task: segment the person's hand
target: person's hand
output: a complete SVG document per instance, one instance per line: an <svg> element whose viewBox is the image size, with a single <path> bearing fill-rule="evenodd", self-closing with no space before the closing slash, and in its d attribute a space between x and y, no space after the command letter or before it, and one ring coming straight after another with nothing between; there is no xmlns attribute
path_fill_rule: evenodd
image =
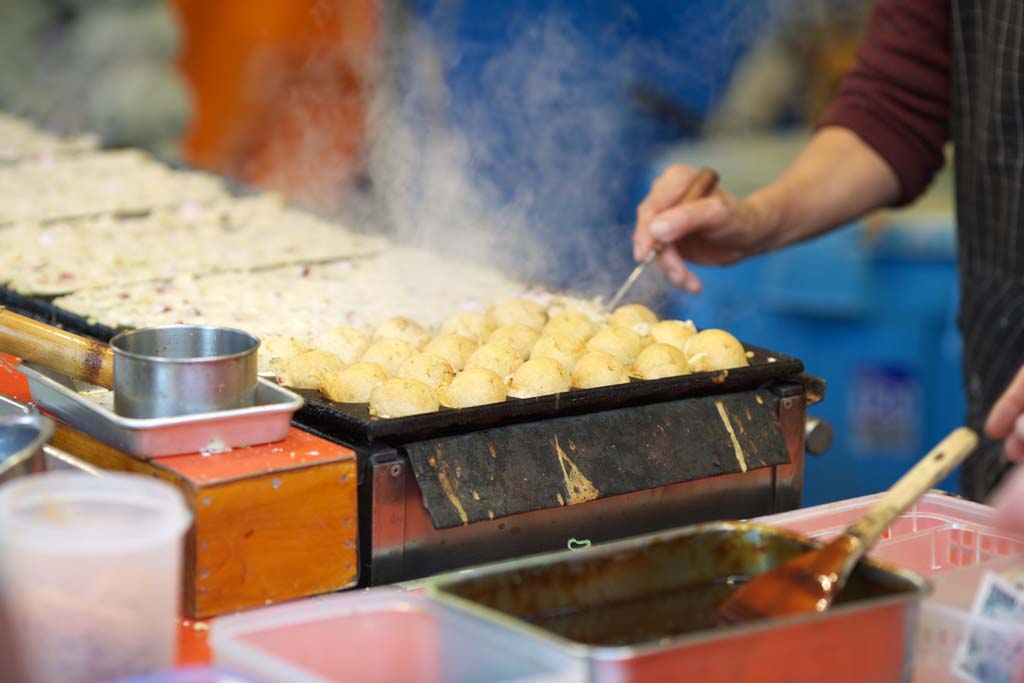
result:
<svg viewBox="0 0 1024 683"><path fill-rule="evenodd" d="M1005 439L1005 454L1012 463L1024 460L1024 367L1022 367L990 412L985 427L986 434L995 439ZM1012 531L1024 533L1024 468L1016 467L1007 476L997 489L990 502L997 510L997 520L1000 526Z"/></svg>
<svg viewBox="0 0 1024 683"><path fill-rule="evenodd" d="M992 409L986 422L985 429L986 434L994 439L1005 439L1005 450L1007 458L1012 462L1024 461L1024 367L1022 367Z"/></svg>
<svg viewBox="0 0 1024 683"><path fill-rule="evenodd" d="M996 508L996 522L1000 527L1018 534L1024 533L1024 467L1016 467L1007 474L988 502Z"/></svg>
<svg viewBox="0 0 1024 683"><path fill-rule="evenodd" d="M711 196L683 204L678 204L697 174L696 169L683 165L672 165L654 181L648 196L638 205L636 226L633 238L635 260L641 261L659 241L667 245L656 261L674 285L695 293L701 290L699 278L685 266L687 261L703 265L722 265L732 263L755 253L770 222L763 208L749 200L742 200L723 190L716 190Z"/></svg>

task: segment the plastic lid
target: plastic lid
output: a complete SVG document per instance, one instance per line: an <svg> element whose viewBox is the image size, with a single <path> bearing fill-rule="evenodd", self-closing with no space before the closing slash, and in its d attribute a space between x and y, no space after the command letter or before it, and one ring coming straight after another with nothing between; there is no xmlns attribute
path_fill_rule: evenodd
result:
<svg viewBox="0 0 1024 683"><path fill-rule="evenodd" d="M62 472L45 473L11 481L0 487L0 544L42 550L54 554L86 554L132 552L173 542L183 534L190 524L192 517L180 492L169 484L143 475L125 474L106 474L98 478L82 472Z"/></svg>

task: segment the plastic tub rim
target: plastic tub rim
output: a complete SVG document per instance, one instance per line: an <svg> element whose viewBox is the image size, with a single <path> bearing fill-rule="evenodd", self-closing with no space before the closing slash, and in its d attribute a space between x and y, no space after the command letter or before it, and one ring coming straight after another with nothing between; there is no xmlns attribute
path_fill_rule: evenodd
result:
<svg viewBox="0 0 1024 683"><path fill-rule="evenodd" d="M0 487L0 545L7 545L15 551L20 548L55 555L71 555L126 554L178 543L192 522L192 514L185 504L182 494L170 484L142 475L119 473L106 473L100 478L82 472L54 471L14 480ZM39 494L51 495L55 501L67 500L101 504L105 501L116 500L150 509L157 515L157 522L147 528L129 526L131 535L118 534L105 538L83 533L72 523L63 528L14 518L21 497ZM76 488L81 483L89 484L89 489Z"/></svg>
<svg viewBox="0 0 1024 683"><path fill-rule="evenodd" d="M412 613L422 612L453 621L458 628L471 629L477 625L485 627L475 634L480 640L497 646L507 645L510 638L518 641L521 656L528 656L537 665L575 681L583 675L582 664L570 655L546 643L538 643L528 635L495 628L491 621L482 622L473 615L445 603L426 593L412 592L398 588L384 587L324 596L217 618L212 622L209 641L214 663L237 670L243 660L247 665L242 672L257 676L274 675L273 680L287 680L291 683L330 683L330 679L325 678L279 656L244 641L245 636L264 630L285 628L291 625L315 623L341 617L366 616L383 610Z"/></svg>

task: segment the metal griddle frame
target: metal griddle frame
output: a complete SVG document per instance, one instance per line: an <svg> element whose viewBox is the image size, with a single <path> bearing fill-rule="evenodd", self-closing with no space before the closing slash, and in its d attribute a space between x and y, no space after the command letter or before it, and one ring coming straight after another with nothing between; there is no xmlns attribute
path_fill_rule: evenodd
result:
<svg viewBox="0 0 1024 683"><path fill-rule="evenodd" d="M601 411L608 409L744 390L796 376L804 369L798 359L750 345L744 345L754 354L750 366L726 371L698 373L655 380L633 381L628 384L580 390L528 399L510 399L501 403L456 410L444 408L437 412L400 418L383 419L370 416L367 404L349 404L327 401L316 390L298 390L305 400L305 405L296 416L296 422L332 437L358 444L384 443L394 445L417 440L551 417Z"/></svg>

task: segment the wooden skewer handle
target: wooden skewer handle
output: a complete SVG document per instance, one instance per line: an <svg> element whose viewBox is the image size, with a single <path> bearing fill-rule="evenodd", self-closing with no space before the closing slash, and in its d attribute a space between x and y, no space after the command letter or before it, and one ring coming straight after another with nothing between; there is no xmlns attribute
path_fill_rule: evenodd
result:
<svg viewBox="0 0 1024 683"><path fill-rule="evenodd" d="M113 353L109 346L97 341L85 338L10 311L0 305L0 352L8 353L28 361L42 365L77 379L110 389L113 385Z"/></svg>
<svg viewBox="0 0 1024 683"><path fill-rule="evenodd" d="M678 204L683 204L704 198L713 192L718 182L719 178L717 172L708 167L702 167L698 172L690 186L684 194Z"/></svg>
<svg viewBox="0 0 1024 683"><path fill-rule="evenodd" d="M973 430L962 427L955 430L944 439L908 472L862 517L848 528L846 533L860 539L866 548L873 545L889 525L922 495L932 488L947 475L975 449L979 438Z"/></svg>
<svg viewBox="0 0 1024 683"><path fill-rule="evenodd" d="M716 171L708 167L701 167L690 186L677 204L680 205L702 199L710 195L715 189L720 178ZM643 262L644 266L648 265L668 246L663 242L656 242L654 248L645 258Z"/></svg>

